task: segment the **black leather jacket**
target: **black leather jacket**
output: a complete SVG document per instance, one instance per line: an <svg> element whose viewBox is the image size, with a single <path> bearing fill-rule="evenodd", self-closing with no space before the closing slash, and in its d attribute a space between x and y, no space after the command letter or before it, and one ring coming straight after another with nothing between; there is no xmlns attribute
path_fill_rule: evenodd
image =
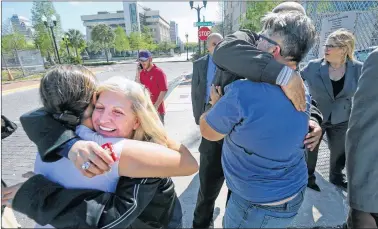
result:
<svg viewBox="0 0 378 229"><path fill-rule="evenodd" d="M170 178L138 178L120 177L115 193L109 193L97 190L81 189L67 189L60 185L49 180L41 175L36 175L25 182L17 193L13 201L13 208L17 211L23 213L41 225L50 224L57 228L175 228L180 227L182 218L181 206L174 189L174 184ZM23 115L20 119L24 129L28 136L38 147L39 152L43 160L53 161L62 158L56 153L67 141L75 137L74 131L58 122L42 109L39 109Z"/></svg>

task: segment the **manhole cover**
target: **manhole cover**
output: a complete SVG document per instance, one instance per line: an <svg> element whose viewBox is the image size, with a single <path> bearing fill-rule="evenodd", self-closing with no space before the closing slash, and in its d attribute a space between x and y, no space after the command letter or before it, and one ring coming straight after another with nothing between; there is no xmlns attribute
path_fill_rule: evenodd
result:
<svg viewBox="0 0 378 229"><path fill-rule="evenodd" d="M189 95L180 95L180 99L184 99L189 97Z"/></svg>

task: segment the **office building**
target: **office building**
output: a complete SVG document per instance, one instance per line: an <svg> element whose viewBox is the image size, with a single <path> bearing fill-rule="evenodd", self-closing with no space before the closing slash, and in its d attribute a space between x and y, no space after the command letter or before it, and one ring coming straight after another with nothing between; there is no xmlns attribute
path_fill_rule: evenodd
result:
<svg viewBox="0 0 378 229"><path fill-rule="evenodd" d="M30 39L32 39L33 31L32 25L30 21L30 20L25 17L21 16L19 16L16 14L15 14L10 18L10 22L11 28L9 32L16 32L21 34L25 36L25 38Z"/></svg>
<svg viewBox="0 0 378 229"><path fill-rule="evenodd" d="M145 17L144 12L150 10L149 8L145 7L140 4L136 2L123 2L124 19L126 34L129 35L133 32L141 32L142 27L145 23Z"/></svg>
<svg viewBox="0 0 378 229"><path fill-rule="evenodd" d="M81 16L81 18L83 22L83 24L86 28L86 38L88 41L91 40L91 32L94 26L98 24L105 24L109 26L113 29L118 28L116 27L120 26L124 29L125 29L125 25L124 12L122 11L111 12L105 11L101 11L96 14L92 15L85 15Z"/></svg>
<svg viewBox="0 0 378 229"><path fill-rule="evenodd" d="M170 41L170 25L160 14L158 10L149 10L144 12L145 20L145 25L150 28L154 38L155 42L159 43L165 41Z"/></svg>
<svg viewBox="0 0 378 229"><path fill-rule="evenodd" d="M83 24L86 28L86 36L87 40L91 40L91 32L94 25L101 24L105 24L109 26L114 29L120 26L123 28L128 36L133 32L142 32L142 27L146 26L151 29L152 34L155 42L159 43L163 41L170 41L170 28L169 24L160 14L158 10L152 10L136 2L123 2L123 10L118 11L114 12L102 11L96 14L92 15L85 15L81 16Z"/></svg>
<svg viewBox="0 0 378 229"><path fill-rule="evenodd" d="M178 24L174 21L170 21L170 39L173 44L179 45L178 28Z"/></svg>

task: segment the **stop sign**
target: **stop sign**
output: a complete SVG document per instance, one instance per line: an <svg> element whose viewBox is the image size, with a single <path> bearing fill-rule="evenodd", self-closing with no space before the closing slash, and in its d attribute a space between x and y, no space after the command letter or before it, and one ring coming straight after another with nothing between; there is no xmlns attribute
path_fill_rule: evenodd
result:
<svg viewBox="0 0 378 229"><path fill-rule="evenodd" d="M207 39L211 32L209 28L207 27L201 27L198 31L198 35L199 39L203 41L207 40Z"/></svg>

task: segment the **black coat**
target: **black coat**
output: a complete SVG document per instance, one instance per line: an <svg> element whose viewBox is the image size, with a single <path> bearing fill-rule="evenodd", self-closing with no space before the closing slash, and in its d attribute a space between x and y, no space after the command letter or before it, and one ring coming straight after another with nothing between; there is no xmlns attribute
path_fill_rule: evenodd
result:
<svg viewBox="0 0 378 229"><path fill-rule="evenodd" d="M271 54L261 51L256 48L256 34L248 30L241 30L225 37L225 39L216 46L214 50L213 59L217 69L213 84L217 86L221 86L223 93L225 86L239 79L247 79L256 82L264 82L272 84L276 84L277 78L284 65L276 61ZM316 101L312 100L310 111L311 115L311 119L321 124L323 117L320 111L318 110Z"/></svg>

